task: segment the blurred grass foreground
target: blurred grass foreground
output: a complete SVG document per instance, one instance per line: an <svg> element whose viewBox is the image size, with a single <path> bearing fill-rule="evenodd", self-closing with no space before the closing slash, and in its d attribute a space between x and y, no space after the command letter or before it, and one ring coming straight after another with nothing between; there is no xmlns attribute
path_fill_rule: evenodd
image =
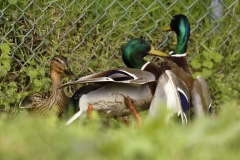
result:
<svg viewBox="0 0 240 160"><path fill-rule="evenodd" d="M12 114L18 112L18 104L28 93L48 90L51 83L49 76L49 60L56 54L62 55L67 57L71 68L74 73L80 77L93 73L122 66L124 66L121 57L121 48L132 38L142 36L149 41L157 48L166 52L173 50L176 44L176 37L175 33L166 33L161 31L161 28L169 24L173 16L180 13L184 14L188 17L191 27L191 32L187 54L190 66L193 76L202 75L206 80L211 91L211 95L214 100L212 106L218 109L232 98L236 99L240 97L240 86L239 82L240 70L240 51L239 47L240 41L239 37L240 33L239 27L240 23L240 5L238 0L221 1L222 15L219 19L213 19L211 1L193 0L162 1L160 0L138 0L134 1L114 0L97 1L95 0L72 0L58 1L10 0L0 0L1 4L0 9L0 80L0 112L6 112ZM74 93L68 92L69 97ZM150 56L150 60L156 60Z"/></svg>
<svg viewBox="0 0 240 160"><path fill-rule="evenodd" d="M164 119L158 118L145 122L142 128L133 124L129 126L119 124L107 129L96 121L91 122L86 125L76 123L67 127L62 123L53 118L45 119L33 117L23 114L11 121L6 121L1 115L0 126L1 130L0 135L0 159L49 159L53 160L62 159L112 159L164 159L194 159L198 160L207 159L213 159L230 160L239 159L240 138L239 134L240 130L239 120L240 116L240 106L236 101L232 101L224 106L222 111L216 118L200 118L186 126L182 126L178 123L173 122L169 124L165 123Z"/></svg>

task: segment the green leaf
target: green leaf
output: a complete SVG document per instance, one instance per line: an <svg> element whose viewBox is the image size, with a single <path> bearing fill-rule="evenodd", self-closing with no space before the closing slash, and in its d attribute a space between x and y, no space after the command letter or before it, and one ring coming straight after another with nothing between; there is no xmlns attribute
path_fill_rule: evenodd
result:
<svg viewBox="0 0 240 160"><path fill-rule="evenodd" d="M2 63L6 70L9 71L11 67L10 66L10 61L4 60L3 59Z"/></svg>
<svg viewBox="0 0 240 160"><path fill-rule="evenodd" d="M6 75L7 73L7 71L5 67L4 66L0 66L0 77L2 77Z"/></svg>
<svg viewBox="0 0 240 160"><path fill-rule="evenodd" d="M17 86L16 82L10 82L9 85L11 88L17 90Z"/></svg>
<svg viewBox="0 0 240 160"><path fill-rule="evenodd" d="M30 78L31 80L37 77L38 74L36 70L28 70L27 74Z"/></svg>
<svg viewBox="0 0 240 160"><path fill-rule="evenodd" d="M8 0L9 4L16 4L17 2L17 0Z"/></svg>
<svg viewBox="0 0 240 160"><path fill-rule="evenodd" d="M50 78L42 78L42 80L41 80L43 84L43 88L46 90L50 88L51 86L51 82Z"/></svg>
<svg viewBox="0 0 240 160"><path fill-rule="evenodd" d="M31 65L35 65L36 64L34 59L30 60L28 63Z"/></svg>
<svg viewBox="0 0 240 160"><path fill-rule="evenodd" d="M34 79L33 84L34 82L34 86L37 86L35 87L40 88L42 86L42 82L40 80L36 79Z"/></svg>
<svg viewBox="0 0 240 160"><path fill-rule="evenodd" d="M15 91L12 89L10 89L5 92L9 95L14 95Z"/></svg>
<svg viewBox="0 0 240 160"><path fill-rule="evenodd" d="M217 63L222 62L220 61L224 58L223 57L221 54L217 53L215 53L214 56L213 60Z"/></svg>
<svg viewBox="0 0 240 160"><path fill-rule="evenodd" d="M196 76L203 74L200 72L194 72L193 75L194 78L198 77Z"/></svg>
<svg viewBox="0 0 240 160"><path fill-rule="evenodd" d="M45 71L44 68L38 68L38 71L42 77L43 76L45 75Z"/></svg>
<svg viewBox="0 0 240 160"><path fill-rule="evenodd" d="M190 63L193 68L198 69L202 66L201 65L197 60L192 60L191 63Z"/></svg>
<svg viewBox="0 0 240 160"><path fill-rule="evenodd" d="M212 74L212 70L211 70L204 68L202 72L202 76L206 79L210 77Z"/></svg>
<svg viewBox="0 0 240 160"><path fill-rule="evenodd" d="M220 79L224 78L224 74L219 74L217 75L218 79Z"/></svg>
<svg viewBox="0 0 240 160"><path fill-rule="evenodd" d="M4 43L0 45L0 48L3 54L2 54L1 58L6 58L10 57L8 56L10 52L10 47L8 43Z"/></svg>
<svg viewBox="0 0 240 160"><path fill-rule="evenodd" d="M205 67L209 68L210 70L213 66L213 62L211 61L204 61L202 65Z"/></svg>
<svg viewBox="0 0 240 160"><path fill-rule="evenodd" d="M208 59L209 59L209 52L205 51L202 52L202 53L205 58Z"/></svg>

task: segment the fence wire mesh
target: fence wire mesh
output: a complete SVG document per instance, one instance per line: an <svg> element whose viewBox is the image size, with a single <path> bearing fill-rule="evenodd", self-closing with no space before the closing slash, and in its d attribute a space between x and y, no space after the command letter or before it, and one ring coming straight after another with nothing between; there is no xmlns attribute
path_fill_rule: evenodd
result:
<svg viewBox="0 0 240 160"><path fill-rule="evenodd" d="M205 47L201 44L207 44L208 48L213 45L212 49L217 52L223 53L222 47L230 41L231 35L236 33L240 24L239 15L239 4L238 0L214 0L210 1L202 0L170 0L166 1L158 0L135 0L131 1L119 0L108 0L104 1L98 0L79 0L49 1L45 0L39 1L33 1L1 0L0 15L0 45L7 43L10 45L11 67L7 72L6 76L11 76L11 78L2 77L1 81L13 81L19 83L23 86L27 86L30 81L23 79L29 77L28 73L33 65L37 69L39 65L44 68L48 66L48 62L55 54L59 54L67 56L75 73L80 76L115 66L123 65L121 58L121 46L125 43L132 37L137 37L142 36L152 42L156 47L164 50L169 43L175 36L174 34L161 32L161 27L168 25L171 19L175 14L180 13L187 15L191 25L191 36L189 44L188 55L189 61ZM216 44L211 44L211 39L216 33L224 38L218 40ZM14 91L21 92L30 88L19 87ZM223 20L229 22L223 24ZM199 41L194 41L199 38L202 39Z"/></svg>

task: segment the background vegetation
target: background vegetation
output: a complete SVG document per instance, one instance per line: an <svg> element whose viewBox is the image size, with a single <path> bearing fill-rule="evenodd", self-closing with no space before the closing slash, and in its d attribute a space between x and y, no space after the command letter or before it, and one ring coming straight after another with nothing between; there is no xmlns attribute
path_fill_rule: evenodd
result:
<svg viewBox="0 0 240 160"><path fill-rule="evenodd" d="M240 73L239 39L240 33L239 27L240 5L238 1L234 0L224 2L223 9L224 16L218 21L211 22L209 5L203 1L187 0L156 2L152 0L147 1L139 0L135 2L122 0L114 1L107 0L103 1L87 0L43 1L36 1L0 0L0 38L0 112L1 122L0 143L4 146L0 150L0 159L26 159L35 156L39 159L45 159L45 155L50 159L67 159L81 157L88 159L93 158L103 159L107 157L117 159L121 151L123 158L138 159L181 159L185 158L194 159L233 158L237 151L239 142L238 133L240 85L239 81ZM130 38L142 36L160 49L167 52L175 48L176 38L174 33L163 33L160 28L169 24L172 15L182 13L188 16L191 26L191 34L187 53L191 69L194 76L201 74L205 77L209 85L213 100L213 107L217 110L225 110L215 119L200 119L184 129L178 124L165 125L160 118L137 130L134 126L128 127L113 121L114 125L108 130L104 130L96 123L65 128L61 123L54 119L44 119L33 118L26 114L20 113L17 107L20 100L30 92L43 91L47 90L51 84L49 77L49 67L48 63L51 57L58 54L68 57L73 72L80 77L92 73L124 65L121 59L121 48ZM148 57L152 61L158 64L159 58ZM67 93L71 95L72 91L68 88ZM231 102L232 98L237 101ZM13 115L18 117L12 119Z"/></svg>

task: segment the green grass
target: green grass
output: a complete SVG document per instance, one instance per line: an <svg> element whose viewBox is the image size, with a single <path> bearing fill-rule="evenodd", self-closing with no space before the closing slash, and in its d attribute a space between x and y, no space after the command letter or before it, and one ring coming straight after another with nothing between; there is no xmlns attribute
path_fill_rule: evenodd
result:
<svg viewBox="0 0 240 160"><path fill-rule="evenodd" d="M72 69L79 77L103 70L119 67L124 65L121 59L121 49L126 42L133 37L138 37L143 36L153 43L156 47L165 42L160 49L166 52L175 48L176 36L173 34L167 35L161 32L160 28L169 24L171 18L167 15L173 15L179 13L187 13L192 29L188 51L190 66L194 76L203 75L206 79L209 85L213 99L213 107L219 109L224 102L228 102L231 98L236 98L240 97L239 84L236 77L240 76L239 67L239 38L240 32L237 28L240 8L239 3L227 2L224 8L225 17L220 20L219 30L212 32L213 23L210 20L210 16L205 16L210 10L198 2L193 5L193 1L182 1L182 3L169 1L151 5L154 1L145 2L140 0L141 4L137 3L127 2L120 0L114 3L109 7L112 1L82 1L71 3L73 1L68 0L63 2L58 1L54 2L45 1L30 3L27 1L17 1L16 5L9 5L5 0L0 9L4 10L3 15L0 19L2 43L8 44L11 50L5 53L9 55L15 59L1 58L1 63L11 65L0 76L1 83L0 104L1 110L7 112L16 112L18 103L24 96L30 92L43 91L48 89L50 84L48 60L56 54L66 55L69 59ZM215 61L215 56L222 56L221 60ZM69 91L69 96L73 93ZM185 8L189 6L189 10ZM22 11L24 8L24 15Z"/></svg>
<svg viewBox="0 0 240 160"><path fill-rule="evenodd" d="M133 118L130 127L111 120L112 127L107 128L102 126L99 122L97 118L85 125L74 123L66 128L63 123L53 118L44 119L33 117L23 113L18 117L11 121L6 121L2 116L0 123L1 132L0 133L0 142L1 146L0 153L0 159L90 159L168 159L220 159L224 160L231 159L238 159L240 143L239 135L240 129L239 120L240 116L239 103L233 101L224 105L222 112L216 118L200 118L184 127L175 122L171 122L170 124L166 124L163 117L158 118L144 122L143 127L137 127Z"/></svg>
<svg viewBox="0 0 240 160"><path fill-rule="evenodd" d="M151 5L154 1L145 2L140 0L141 4L128 1L127 2L120 0L114 3L109 7L112 1L83 1L73 2L69 0L62 2L58 1L54 2L45 1L30 3L27 1L17 1L16 5L12 5L8 6L8 2L4 1L0 9L4 10L3 15L0 19L2 43L9 45L10 51L5 52L15 59L1 58L0 66L6 64L12 67L6 66L6 70L0 74L1 85L0 104L0 110L7 112L16 112L18 103L24 96L30 92L43 91L48 89L50 84L48 60L56 54L66 55L69 59L72 69L79 77L103 70L119 67L124 65L121 59L121 48L130 38L143 36L153 43L156 47L165 42L160 49L166 52L175 48L176 36L174 34L167 35L161 32L160 28L169 24L171 19L168 15L172 15L179 13L187 13L192 29L188 51L190 66L194 76L203 75L206 79L209 85L213 99L213 107L219 109L221 105L231 99L240 97L239 83L236 77L240 76L239 67L239 38L240 32L237 28L240 8L239 3L235 3L228 1L224 10L225 17L220 20L219 30L212 32L213 25L209 16L204 15L210 11L199 2L193 4L193 1L182 1L182 3L169 1ZM215 55L224 57L217 61L214 60ZM71 95L72 91L67 94ZM189 10L185 8L189 6ZM24 8L24 15L22 11ZM8 1L14 3L14 1Z"/></svg>

